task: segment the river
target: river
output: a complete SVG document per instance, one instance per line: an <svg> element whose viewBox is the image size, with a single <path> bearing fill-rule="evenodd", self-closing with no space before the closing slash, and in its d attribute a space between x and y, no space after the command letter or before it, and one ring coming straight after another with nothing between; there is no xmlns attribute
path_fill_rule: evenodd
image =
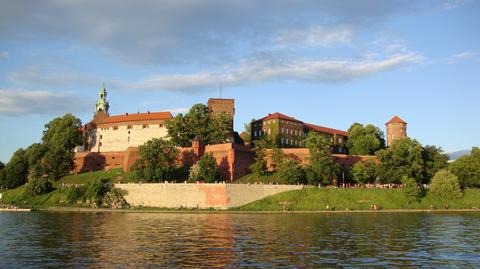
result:
<svg viewBox="0 0 480 269"><path fill-rule="evenodd" d="M160 213L63 212L43 212L0 212L0 268L90 267L166 268L235 268L239 267L262 268L374 267L480 267L480 212L420 213L335 213L313 214L195 214Z"/></svg>

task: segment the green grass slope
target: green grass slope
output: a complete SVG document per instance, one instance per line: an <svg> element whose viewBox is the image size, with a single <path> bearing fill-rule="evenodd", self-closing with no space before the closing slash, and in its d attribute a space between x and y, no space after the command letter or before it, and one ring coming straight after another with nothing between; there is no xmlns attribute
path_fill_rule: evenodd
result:
<svg viewBox="0 0 480 269"><path fill-rule="evenodd" d="M92 181L101 180L105 182L120 183L134 182L134 173L132 172L125 173L120 169L113 169L109 171L99 171L68 175L53 183L54 190L49 193L41 195L33 196L28 195L25 191L25 185L3 192L0 203L7 205L14 204L21 207L40 207L63 206L73 206L65 202L67 194L64 189L59 187L63 184L85 184Z"/></svg>
<svg viewBox="0 0 480 269"><path fill-rule="evenodd" d="M235 210L256 211L277 211L288 210L301 211L336 210L370 210L371 204L377 204L383 209L428 209L432 206L438 209L442 209L446 203L450 209L465 209L480 208L480 189L469 189L464 192L464 196L461 199L455 200L442 199L429 192L420 202L408 203L402 191L398 189L359 189L313 188L313 187L300 190L290 191L270 196L235 209Z"/></svg>

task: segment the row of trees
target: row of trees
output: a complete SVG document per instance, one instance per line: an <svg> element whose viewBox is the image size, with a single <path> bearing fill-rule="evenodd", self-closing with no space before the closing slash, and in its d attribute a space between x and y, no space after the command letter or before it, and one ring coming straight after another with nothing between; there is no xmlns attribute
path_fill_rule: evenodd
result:
<svg viewBox="0 0 480 269"><path fill-rule="evenodd" d="M139 180L147 182L159 182L167 180L184 179L188 176L189 181L194 182L198 181L209 182L215 182L220 180L220 172L217 166L216 161L212 154L204 154L192 167L185 167L180 160L180 152L174 143L171 141L159 138L155 138L148 141L143 145L139 147L139 158L134 165L134 169Z"/></svg>
<svg viewBox="0 0 480 269"><path fill-rule="evenodd" d="M62 117L54 119L45 125L41 143L34 143L25 149L19 148L13 155L9 161L0 172L0 187L10 189L25 184L28 180L30 189L35 193L49 191L51 184L49 180L54 181L69 173L74 164L74 154L73 149L78 145L82 145L82 135L80 130L81 121L71 114L67 114Z"/></svg>

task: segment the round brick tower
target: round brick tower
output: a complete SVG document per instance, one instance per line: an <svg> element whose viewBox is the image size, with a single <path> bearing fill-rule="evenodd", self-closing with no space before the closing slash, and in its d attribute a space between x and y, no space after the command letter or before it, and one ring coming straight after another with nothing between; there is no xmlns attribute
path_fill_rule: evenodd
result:
<svg viewBox="0 0 480 269"><path fill-rule="evenodd" d="M403 120L397 116L393 116L386 124L385 123L387 132L386 131L387 137L387 146L391 145L393 141L403 138L407 137L407 123Z"/></svg>

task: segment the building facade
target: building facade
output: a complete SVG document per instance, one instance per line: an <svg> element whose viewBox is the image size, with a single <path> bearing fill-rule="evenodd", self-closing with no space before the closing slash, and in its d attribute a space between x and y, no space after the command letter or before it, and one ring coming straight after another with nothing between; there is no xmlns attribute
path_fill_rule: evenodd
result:
<svg viewBox="0 0 480 269"><path fill-rule="evenodd" d="M334 129L308 123L305 123L292 117L277 112L268 115L251 123L251 137L253 141L266 137L281 148L301 148L305 147L303 140L305 139L309 132L314 132L326 137L333 143L332 152L337 153L347 153L346 143L348 138L348 133L344 131Z"/></svg>
<svg viewBox="0 0 480 269"><path fill-rule="evenodd" d="M406 122L399 117L398 116L394 116L384 125L386 125L387 137L387 146L389 146L396 140L407 137L407 122Z"/></svg>
<svg viewBox="0 0 480 269"><path fill-rule="evenodd" d="M83 150L93 152L113 152L124 151L130 147L137 147L154 138L166 138L168 134L165 122L174 118L170 112L150 112L119 115L109 115L109 104L107 100L107 92L104 86L100 89L93 120L87 124L84 128L86 135L86 144Z"/></svg>

